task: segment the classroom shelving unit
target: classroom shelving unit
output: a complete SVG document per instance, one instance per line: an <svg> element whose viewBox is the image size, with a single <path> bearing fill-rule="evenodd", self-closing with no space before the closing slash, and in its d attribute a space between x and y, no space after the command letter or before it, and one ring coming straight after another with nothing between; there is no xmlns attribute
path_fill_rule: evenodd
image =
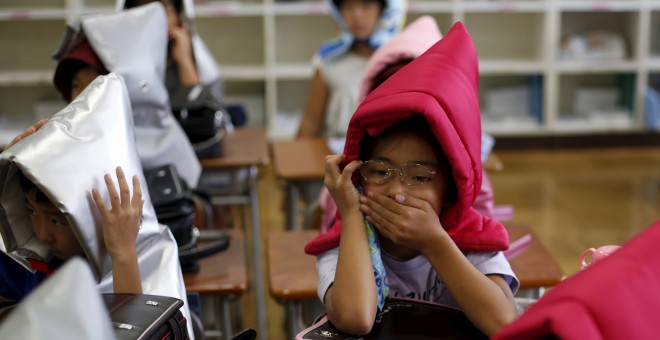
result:
<svg viewBox="0 0 660 340"><path fill-rule="evenodd" d="M640 132L645 130L645 96L648 88L660 88L660 0L409 0L407 23L422 15L433 15L443 32L447 32L454 21L464 21L474 40L480 57L480 93L484 129L497 136ZM292 135L307 95L308 84L312 74L311 57L322 41L336 35L336 29L322 0L196 0L195 8L197 30L221 66L228 99L245 103L249 111L249 124L267 127L271 138L286 138ZM114 0L4 0L0 8L0 116L34 119L35 111L56 107L57 96L50 83L53 65L49 57L58 45L65 23L83 14L113 12ZM560 59L560 49L563 39L570 35L599 30L619 34L625 41L624 59L592 61ZM609 89L618 99L620 112L575 112L582 89Z"/></svg>

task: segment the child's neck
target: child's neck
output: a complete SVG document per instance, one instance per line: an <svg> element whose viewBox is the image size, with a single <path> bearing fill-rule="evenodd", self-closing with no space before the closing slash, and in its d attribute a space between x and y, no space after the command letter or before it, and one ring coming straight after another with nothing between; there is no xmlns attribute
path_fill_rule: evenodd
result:
<svg viewBox="0 0 660 340"><path fill-rule="evenodd" d="M373 54L374 50L368 43L364 42L355 42L351 47L350 51L357 55L362 57L369 58Z"/></svg>
<svg viewBox="0 0 660 340"><path fill-rule="evenodd" d="M392 241L379 235L379 240L381 248L381 251L394 258L400 261L407 261L412 259L418 256L420 253L412 249L401 246L396 244Z"/></svg>

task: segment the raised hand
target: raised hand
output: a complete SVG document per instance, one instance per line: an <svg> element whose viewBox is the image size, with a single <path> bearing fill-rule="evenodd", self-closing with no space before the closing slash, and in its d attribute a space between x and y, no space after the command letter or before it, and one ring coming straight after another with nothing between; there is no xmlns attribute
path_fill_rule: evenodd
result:
<svg viewBox="0 0 660 340"><path fill-rule="evenodd" d="M121 167L117 167L116 174L119 186L119 193L116 189L110 174L106 174L104 178L109 195L111 204L110 210L106 205L97 189L93 189L93 197L103 219L103 232L106 249L113 258L122 256L127 253L135 252L135 247L137 235L141 224L143 203L140 184L139 180L137 176L133 176L132 180L133 186L133 193L131 198L130 190L125 175Z"/></svg>
<svg viewBox="0 0 660 340"><path fill-rule="evenodd" d="M25 130L6 145L6 149L17 143L21 140L34 133L42 127L49 120L46 118L40 120L31 126L26 129Z"/></svg>
<svg viewBox="0 0 660 340"><path fill-rule="evenodd" d="M345 166L343 170L339 168L346 156L341 154L326 156L325 172L324 183L337 205L340 212L353 206L357 207L359 204L359 199L360 195L351 180L353 174L363 162L355 160Z"/></svg>
<svg viewBox="0 0 660 340"><path fill-rule="evenodd" d="M398 194L394 197L389 197L385 195L379 195L369 192L360 199L361 204L360 209L366 214L366 219L374 225L383 236L397 244L424 253L438 245L438 237L446 236L446 232L442 227L438 215L429 202L411 195Z"/></svg>
<svg viewBox="0 0 660 340"><path fill-rule="evenodd" d="M111 202L111 208L108 209L97 188L92 190L92 194L95 202L103 219L103 233L105 246L112 259L113 287L115 293L131 293L138 294L142 293L141 281L137 256L136 240L141 224L143 203L140 184L138 176L133 176L133 193L131 198L130 190L123 171L121 167L117 167L116 172L119 188L118 194L110 174L106 174L104 178Z"/></svg>

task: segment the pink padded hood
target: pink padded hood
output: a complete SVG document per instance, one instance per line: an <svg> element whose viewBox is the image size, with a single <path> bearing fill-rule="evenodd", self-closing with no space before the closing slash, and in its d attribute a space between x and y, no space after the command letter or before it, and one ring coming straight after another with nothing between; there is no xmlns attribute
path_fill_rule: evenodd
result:
<svg viewBox="0 0 660 340"><path fill-rule="evenodd" d="M658 243L660 242L660 220L658 220L625 243L621 248L603 260L591 265L562 282L545 294L518 318L490 338L496 340L544 339L574 339L587 340L618 339L657 339L660 330L658 314L660 303L660 279Z"/></svg>
<svg viewBox="0 0 660 340"><path fill-rule="evenodd" d="M442 224L459 248L465 251L500 251L508 248L508 233L499 221L482 216L471 207L480 190L482 177L482 166L480 157L481 127L478 93L478 65L476 49L464 25L458 21L446 36L427 51L397 72L366 97L353 116L349 124L344 152L347 164L360 156L360 143L366 135L376 136L388 127L414 114L422 114L427 121L452 166L452 173L458 189L457 203L445 209L440 218ZM339 215L334 225L326 234L320 235L306 246L305 252L315 255L338 245L341 225Z"/></svg>
<svg viewBox="0 0 660 340"><path fill-rule="evenodd" d="M442 36L435 19L430 16L426 15L417 19L408 25L403 31L381 47L375 51L369 60L365 70L359 94L360 102L371 91L376 76L390 65L408 59L414 59L418 57L439 40L443 37Z"/></svg>

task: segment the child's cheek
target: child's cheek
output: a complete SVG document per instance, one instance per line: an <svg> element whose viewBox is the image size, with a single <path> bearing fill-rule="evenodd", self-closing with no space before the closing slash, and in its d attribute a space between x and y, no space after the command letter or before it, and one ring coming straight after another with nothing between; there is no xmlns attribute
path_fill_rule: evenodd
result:
<svg viewBox="0 0 660 340"><path fill-rule="evenodd" d="M371 193L375 195L384 195L386 194L385 189L386 186L382 185L372 184L367 183L364 181L362 181L362 186L364 190L363 194L366 195L369 193Z"/></svg>

